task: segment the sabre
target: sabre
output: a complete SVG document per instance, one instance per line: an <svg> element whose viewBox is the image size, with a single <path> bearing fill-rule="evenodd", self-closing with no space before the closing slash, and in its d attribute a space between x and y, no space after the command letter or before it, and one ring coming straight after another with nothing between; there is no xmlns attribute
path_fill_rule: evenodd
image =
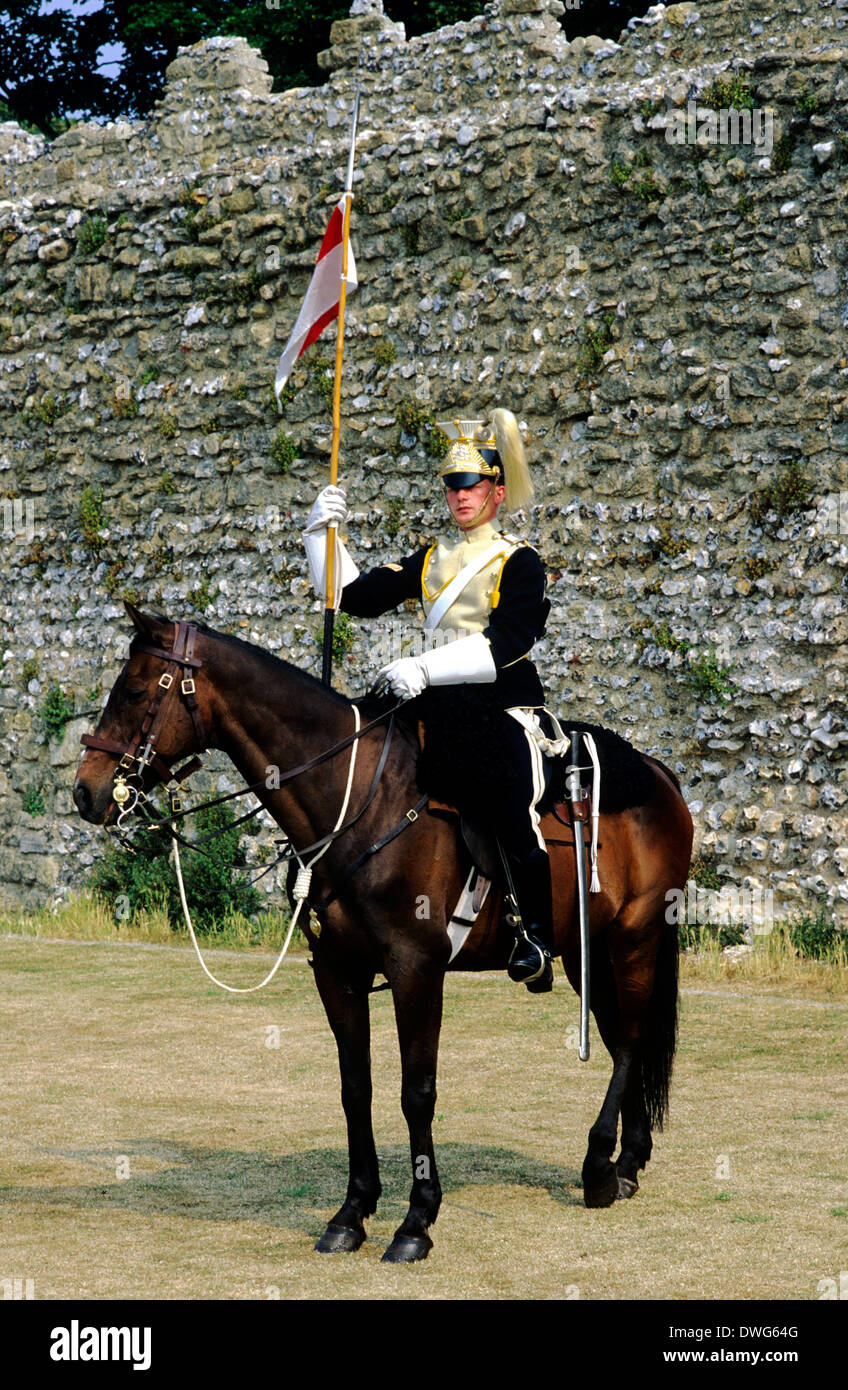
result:
<svg viewBox="0 0 848 1390"><path fill-rule="evenodd" d="M590 963L588 911L585 852L585 828L586 816L585 793L581 783L579 764L580 732L571 730L571 762L566 768L566 786L571 801L576 867L577 903L580 938L581 965L580 978L580 1033L578 1054L581 1061L589 1060Z"/></svg>
<svg viewBox="0 0 848 1390"><path fill-rule="evenodd" d="M348 246L351 206L353 198L353 179L356 133L359 109L360 91L357 85L352 123L349 156L346 181L342 239L342 265L338 316L333 400L330 485L337 486L341 415L340 407L346 297L348 269ZM322 664L322 682L330 687L332 672L334 617L334 569L336 534L337 527L330 526L327 533L325 580L325 607Z"/></svg>

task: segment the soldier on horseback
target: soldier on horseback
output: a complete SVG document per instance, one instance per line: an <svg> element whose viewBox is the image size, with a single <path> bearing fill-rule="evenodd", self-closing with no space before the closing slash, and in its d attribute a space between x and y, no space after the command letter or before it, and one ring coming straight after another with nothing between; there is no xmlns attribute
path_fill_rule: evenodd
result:
<svg viewBox="0 0 848 1390"><path fill-rule="evenodd" d="M418 773L421 789L473 815L496 834L509 866L523 925L508 965L509 976L535 992L551 990L553 937L550 865L540 826L539 804L545 794L545 761L539 744L555 733L530 651L543 632L549 609L542 560L531 546L500 530L497 517L502 504L509 514L529 504L533 491L516 417L506 410L495 410L491 421L456 419L440 423L451 442L440 471L448 508L459 533L402 559L361 574L337 536L334 568L337 606L354 617L377 617L412 598L422 602L425 632L437 646L390 663L379 674L397 698L414 701L427 733ZM320 493L310 513L304 539L316 592L323 594L328 527L339 527L349 516L343 490L329 486Z"/></svg>

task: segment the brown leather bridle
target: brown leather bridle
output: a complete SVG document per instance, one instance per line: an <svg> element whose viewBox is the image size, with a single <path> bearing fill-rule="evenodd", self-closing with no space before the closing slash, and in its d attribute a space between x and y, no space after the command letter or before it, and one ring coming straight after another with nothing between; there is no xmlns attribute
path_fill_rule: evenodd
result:
<svg viewBox="0 0 848 1390"><path fill-rule="evenodd" d="M196 695L195 683L192 673L202 668L203 662L193 655L198 633L196 626L180 620L175 626L173 648L168 650L147 644L139 644L135 649L166 660L167 667L161 676L137 734L128 744L121 744L97 734L83 734L80 741L85 747L109 753L118 758L113 795L114 800L120 807L129 799L130 790L127 786L127 777L141 777L147 768L151 769L157 783L180 784L203 764L196 756L176 772L172 771L170 764L155 748L178 691L192 719L199 752L205 751L207 733ZM172 811L180 809L175 787L172 793Z"/></svg>

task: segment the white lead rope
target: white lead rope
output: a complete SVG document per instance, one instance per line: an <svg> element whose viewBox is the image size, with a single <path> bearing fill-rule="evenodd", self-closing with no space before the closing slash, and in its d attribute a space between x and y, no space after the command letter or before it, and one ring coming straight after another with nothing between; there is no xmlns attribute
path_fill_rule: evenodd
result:
<svg viewBox="0 0 848 1390"><path fill-rule="evenodd" d="M286 954L303 904L307 899L310 887L313 866L328 849L333 840L329 839L308 864L304 865L296 854L299 867L293 892L296 903L290 926L280 953L271 970L259 984L248 987L233 987L218 979L208 968L203 958L191 919L186 897L182 873L178 841L172 838L172 855L177 878L182 908L191 939L202 969L210 980L218 987L232 993L244 993L255 992L267 985L274 977ZM359 741L356 737L352 743L349 772L343 804L333 832L337 831L344 821L351 793ZM361 722L359 708L354 704L355 730L359 732ZM170 829L175 830L175 825L172 820Z"/></svg>

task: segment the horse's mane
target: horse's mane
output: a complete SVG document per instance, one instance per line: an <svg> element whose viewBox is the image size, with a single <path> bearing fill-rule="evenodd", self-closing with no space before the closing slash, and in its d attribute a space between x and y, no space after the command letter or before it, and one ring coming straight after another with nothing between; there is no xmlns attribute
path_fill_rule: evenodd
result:
<svg viewBox="0 0 848 1390"><path fill-rule="evenodd" d="M271 679L275 676L295 677L306 689L333 699L339 704L350 705L352 701L340 692L329 687L310 673L279 657L263 648L236 636L215 629L204 623L191 619L191 624L200 633L236 650L246 653L263 667ZM173 625L175 620L161 613L150 614L161 622ZM132 641L140 640L140 634L136 631Z"/></svg>

